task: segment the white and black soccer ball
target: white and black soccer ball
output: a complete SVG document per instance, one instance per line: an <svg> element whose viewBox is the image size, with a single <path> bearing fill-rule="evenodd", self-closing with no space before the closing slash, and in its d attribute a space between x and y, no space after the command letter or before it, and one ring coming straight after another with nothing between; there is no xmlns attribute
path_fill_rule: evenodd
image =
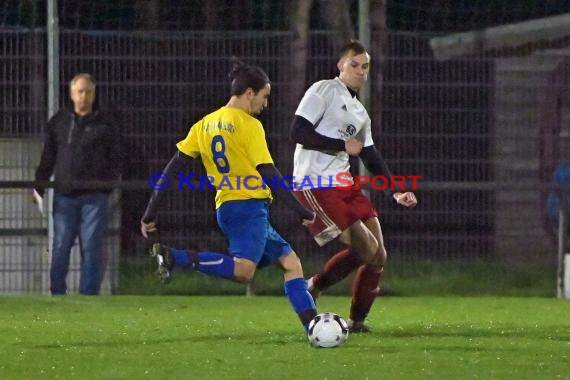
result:
<svg viewBox="0 0 570 380"><path fill-rule="evenodd" d="M346 321L336 313L328 312L319 314L312 319L309 325L308 334L308 338L312 346L317 347L331 348L339 346L346 342L348 335L348 326Z"/></svg>

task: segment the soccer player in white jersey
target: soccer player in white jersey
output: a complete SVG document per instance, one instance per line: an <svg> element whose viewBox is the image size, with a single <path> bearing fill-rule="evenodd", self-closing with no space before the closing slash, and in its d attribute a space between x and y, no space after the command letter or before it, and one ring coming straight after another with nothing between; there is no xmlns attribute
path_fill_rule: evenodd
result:
<svg viewBox="0 0 570 380"><path fill-rule="evenodd" d="M313 187L297 189L294 193L303 204L313 209L317 215L316 221L308 228L317 243L322 246L335 239L349 247L337 253L327 261L321 271L309 279L309 289L315 298L324 290L340 281L353 271L358 270L354 280L349 325L352 332L368 332L369 328L364 322L378 293L383 269L387 256L377 212L367 197L358 189L348 188L345 181L350 169L349 155L358 156L373 176L380 175L390 178L391 174L384 160L374 145L371 130L371 120L366 110L357 97L357 92L367 80L370 64L370 57L363 45L357 41L353 41L342 47L338 64L339 76L333 79L316 82L306 92L297 109L291 127L291 138L297 143L294 158L294 179L309 178ZM418 202L413 192L395 191L387 190L397 203L406 207L414 207Z"/></svg>

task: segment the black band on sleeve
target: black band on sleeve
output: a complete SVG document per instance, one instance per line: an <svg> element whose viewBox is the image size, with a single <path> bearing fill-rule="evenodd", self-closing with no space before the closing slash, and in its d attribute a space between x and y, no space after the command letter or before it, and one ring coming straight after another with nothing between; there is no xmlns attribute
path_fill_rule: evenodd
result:
<svg viewBox="0 0 570 380"><path fill-rule="evenodd" d="M324 136L315 131L314 125L306 119L296 114L290 128L290 137L293 142L303 145L303 147L307 149L320 150L345 151L345 142L340 139L336 139Z"/></svg>

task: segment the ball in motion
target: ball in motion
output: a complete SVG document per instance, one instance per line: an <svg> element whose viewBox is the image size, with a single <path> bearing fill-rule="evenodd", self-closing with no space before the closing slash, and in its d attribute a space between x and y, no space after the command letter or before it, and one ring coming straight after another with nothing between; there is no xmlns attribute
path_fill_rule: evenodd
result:
<svg viewBox="0 0 570 380"><path fill-rule="evenodd" d="M309 325L308 334L308 338L312 346L317 347L330 348L339 346L346 342L348 335L348 326L345 320L336 313L328 312L319 314L312 319Z"/></svg>

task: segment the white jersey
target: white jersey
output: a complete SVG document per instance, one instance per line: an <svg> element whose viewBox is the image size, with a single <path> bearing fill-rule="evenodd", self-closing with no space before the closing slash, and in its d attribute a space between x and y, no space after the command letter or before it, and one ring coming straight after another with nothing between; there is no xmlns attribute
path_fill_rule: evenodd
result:
<svg viewBox="0 0 570 380"><path fill-rule="evenodd" d="M305 93L295 113L311 122L315 127L315 131L320 134L332 138L346 140L353 137L362 142L364 147L374 145L372 138L370 118L365 108L357 98L352 96L347 88L337 76L336 79L324 80L314 83ZM308 177L315 187L327 187L339 185L336 175L342 172L349 172L349 155L343 151L322 151L306 149L301 144L297 144L294 156L294 172L295 182L299 183ZM346 177L343 177L343 185L346 186Z"/></svg>

